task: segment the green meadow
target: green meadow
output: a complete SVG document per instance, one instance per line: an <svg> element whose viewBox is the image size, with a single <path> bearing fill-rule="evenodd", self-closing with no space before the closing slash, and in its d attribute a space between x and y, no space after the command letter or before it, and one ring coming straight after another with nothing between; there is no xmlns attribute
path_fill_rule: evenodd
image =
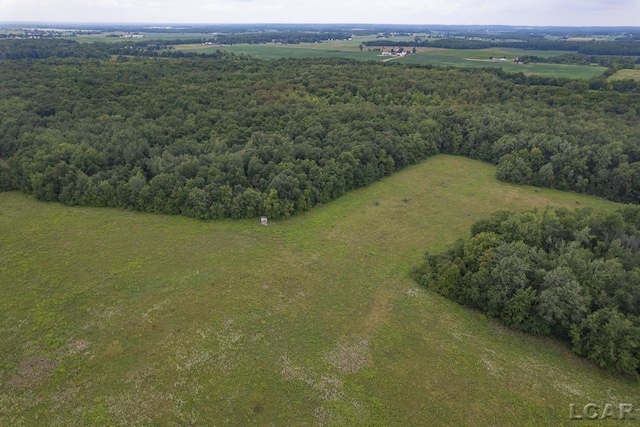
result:
<svg viewBox="0 0 640 427"><path fill-rule="evenodd" d="M467 234L472 223L498 209L521 210L548 205L615 210L615 204L592 197L497 182L494 166L464 158L440 155L295 217L260 226L258 220L204 222L177 216L156 215L104 208L82 208L43 203L17 192L0 194L0 426L154 425L378 425L382 426L497 425L571 425L569 405L632 403L640 409L639 383L603 372L556 341L514 333L482 315L419 287L410 277L411 269L420 262L426 249L435 254Z"/></svg>
<svg viewBox="0 0 640 427"><path fill-rule="evenodd" d="M640 81L640 68L636 68L634 69L624 69L618 70L615 74L610 77L610 80L622 80L629 79L633 80Z"/></svg>

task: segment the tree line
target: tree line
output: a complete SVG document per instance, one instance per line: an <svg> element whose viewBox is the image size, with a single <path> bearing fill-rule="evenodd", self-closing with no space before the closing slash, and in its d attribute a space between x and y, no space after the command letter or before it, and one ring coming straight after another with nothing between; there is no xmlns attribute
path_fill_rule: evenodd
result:
<svg viewBox="0 0 640 427"><path fill-rule="evenodd" d="M22 40L18 39L12 40L7 40L0 42L0 60L42 59L53 58L67 58L100 59L106 60L114 56L131 56L189 58L187 57L217 58L223 55L232 55L219 51L212 53L205 53L185 52L173 49L174 45L185 44L198 44L207 40L202 38L193 38L195 39L128 41L107 43L103 42L87 43L79 43L71 39L54 39L50 40L34 39Z"/></svg>
<svg viewBox="0 0 640 427"><path fill-rule="evenodd" d="M292 44L320 42L330 40L345 40L351 38L353 32L346 32L342 31L336 32L317 32L295 31L284 31L268 32L241 33L217 35L213 41L222 44L258 44L276 42L286 44Z"/></svg>
<svg viewBox="0 0 640 427"><path fill-rule="evenodd" d="M459 49L517 48L516 49L548 51L552 50L563 51L570 51L586 55L640 56L640 43L636 40L621 40L613 42L607 41L587 41L589 42L559 40L531 39L524 41L489 41L464 38L444 38L432 40L421 40L417 38L413 41L375 40L363 42L367 46L436 47L436 48Z"/></svg>
<svg viewBox="0 0 640 427"><path fill-rule="evenodd" d="M58 58L66 58L70 57L100 59L108 59L109 53L105 50L91 44L82 44L70 39L11 39L0 41L0 60L39 59L44 59L53 57Z"/></svg>
<svg viewBox="0 0 640 427"><path fill-rule="evenodd" d="M576 53L568 53L562 55L547 57L542 57L535 55L520 55L517 61L525 63L541 63L564 64L582 65L587 66L594 64L604 67L611 67L615 66L619 69L624 68L633 69L636 64L640 64L640 57L629 57L613 55L588 55Z"/></svg>
<svg viewBox="0 0 640 427"><path fill-rule="evenodd" d="M502 211L474 224L469 238L459 241L447 252L436 255L427 255L424 263L414 271L414 277L421 284L457 302L477 309L517 330L540 335L551 335L571 343L573 351L593 361L602 367L636 377L640 374L640 207L630 205L612 213L600 213L585 209L574 211L550 208L519 213Z"/></svg>

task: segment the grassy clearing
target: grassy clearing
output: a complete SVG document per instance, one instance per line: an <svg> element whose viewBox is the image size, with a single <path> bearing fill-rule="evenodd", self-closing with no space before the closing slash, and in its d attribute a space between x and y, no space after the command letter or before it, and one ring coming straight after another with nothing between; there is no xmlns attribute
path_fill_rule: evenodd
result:
<svg viewBox="0 0 640 427"><path fill-rule="evenodd" d="M210 424L215 425L567 425L569 403L630 402L640 408L636 383L608 375L573 355L566 347L550 340L529 337L505 329L489 319L418 287L408 276L425 251L440 251L465 234L472 223L499 208L521 210L548 204L571 207L616 208L612 203L575 194L510 185L494 180L495 167L465 158L439 155L366 188L354 191L330 204L263 228L254 220L202 222L190 219L97 208L73 208L37 202L19 193L0 193L0 361L0 425Z"/></svg>
<svg viewBox="0 0 640 427"><path fill-rule="evenodd" d="M610 77L610 80L619 80L630 79L638 81L640 81L640 69L636 68L637 69L624 69L618 70L615 74Z"/></svg>

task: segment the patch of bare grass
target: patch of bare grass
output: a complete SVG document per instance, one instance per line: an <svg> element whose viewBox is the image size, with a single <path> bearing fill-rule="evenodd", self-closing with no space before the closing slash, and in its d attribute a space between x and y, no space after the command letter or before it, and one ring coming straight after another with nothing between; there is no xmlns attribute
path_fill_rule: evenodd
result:
<svg viewBox="0 0 640 427"><path fill-rule="evenodd" d="M296 366L292 362L288 355L284 354L279 358L282 365L281 374L286 380L300 381L306 384L315 390L320 400L329 401L333 401L337 400L343 396L342 390L342 381L334 377L322 375L318 376L313 374L311 370Z"/></svg>
<svg viewBox="0 0 640 427"><path fill-rule="evenodd" d="M358 372L365 368L369 363L369 339L365 337L355 339L353 343L341 343L333 350L324 356L324 360L335 367L340 373L346 374L350 374Z"/></svg>
<svg viewBox="0 0 640 427"><path fill-rule="evenodd" d="M28 358L22 362L8 382L8 387L25 388L31 388L36 387L44 382L58 365L58 360L49 357L45 355L36 355Z"/></svg>

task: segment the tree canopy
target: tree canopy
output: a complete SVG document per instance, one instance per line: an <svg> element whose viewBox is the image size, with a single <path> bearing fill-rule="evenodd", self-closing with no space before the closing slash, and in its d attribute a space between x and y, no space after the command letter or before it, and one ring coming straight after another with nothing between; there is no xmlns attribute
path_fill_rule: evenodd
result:
<svg viewBox="0 0 640 427"><path fill-rule="evenodd" d="M2 61L0 77L0 190L15 189L35 194L39 199L75 205L115 206L146 211L182 214L199 218L242 218L268 212L275 216L288 216L326 202L439 152L462 155L498 164L498 177L507 181L589 193L615 200L640 203L640 157L639 138L640 90L637 85L613 83L599 78L588 81L507 74L497 69L458 69L332 59L297 59L261 60L219 52L203 57L163 51L157 59L157 52L134 44L125 56L126 46L114 45L104 58L87 55L92 51L74 42L37 40L13 49L2 44L6 56L36 48L37 57Z"/></svg>
<svg viewBox="0 0 640 427"><path fill-rule="evenodd" d="M427 255L425 262L414 271L414 277L420 283L460 303L476 308L516 329L535 334L552 335L571 342L574 351L592 360L600 366L636 377L640 374L640 207L630 205L614 213L599 213L588 210L573 211L550 208L519 213L499 212L473 225L470 237L460 241L449 251L436 255Z"/></svg>

